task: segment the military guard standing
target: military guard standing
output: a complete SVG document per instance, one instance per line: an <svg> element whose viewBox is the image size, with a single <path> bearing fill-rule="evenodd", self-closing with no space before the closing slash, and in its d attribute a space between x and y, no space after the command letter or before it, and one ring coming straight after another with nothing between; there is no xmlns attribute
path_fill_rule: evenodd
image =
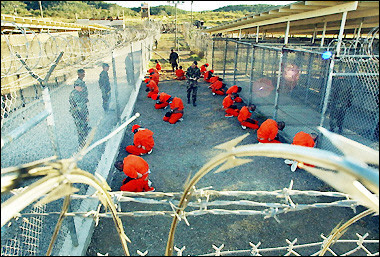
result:
<svg viewBox="0 0 380 257"><path fill-rule="evenodd" d="M83 79L85 77L85 73L84 69L77 70L78 78L74 83L74 88L70 94L69 98L70 108L70 112L74 120L78 134L78 142L80 147L83 147L85 144L87 135L91 129L88 124L89 118L89 113L87 103L89 102L88 97L88 92L87 87Z"/></svg>
<svg viewBox="0 0 380 257"><path fill-rule="evenodd" d="M109 102L110 98L111 90L108 73L109 67L110 66L106 63L103 63L102 65L103 69L99 76L99 85L102 95L103 103L103 107L104 111L107 111L109 108Z"/></svg>

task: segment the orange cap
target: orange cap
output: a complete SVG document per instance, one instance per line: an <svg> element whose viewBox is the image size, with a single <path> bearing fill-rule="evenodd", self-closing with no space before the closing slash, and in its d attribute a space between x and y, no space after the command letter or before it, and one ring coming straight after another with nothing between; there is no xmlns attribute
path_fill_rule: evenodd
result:
<svg viewBox="0 0 380 257"><path fill-rule="evenodd" d="M136 124L132 126L132 132L134 133L135 130L141 127L142 126Z"/></svg>

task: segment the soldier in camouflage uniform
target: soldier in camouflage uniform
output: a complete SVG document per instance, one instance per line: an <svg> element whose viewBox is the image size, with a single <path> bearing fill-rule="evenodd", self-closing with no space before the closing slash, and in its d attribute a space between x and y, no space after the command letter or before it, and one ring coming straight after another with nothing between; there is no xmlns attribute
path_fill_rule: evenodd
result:
<svg viewBox="0 0 380 257"><path fill-rule="evenodd" d="M200 78L201 74L200 70L197 66L197 61L194 61L190 67L187 69L186 76L187 80L188 78L187 85L187 96L188 104L190 104L190 97L192 91L192 96L193 106L196 106L197 89L198 84L197 80Z"/></svg>
<svg viewBox="0 0 380 257"><path fill-rule="evenodd" d="M83 147L85 143L87 135L91 129L88 125L89 118L89 113L87 105L88 101L88 92L87 87L83 79L85 75L85 71L82 69L78 69L78 79L74 83L74 88L69 97L70 108L70 112L73 117L77 129L78 135L78 142L80 147Z"/></svg>
<svg viewBox="0 0 380 257"><path fill-rule="evenodd" d="M105 110L106 112L109 108L109 102L110 98L111 90L108 73L109 67L110 66L106 63L104 63L102 64L103 70L100 74L99 79L99 86L102 93L103 105L104 112Z"/></svg>

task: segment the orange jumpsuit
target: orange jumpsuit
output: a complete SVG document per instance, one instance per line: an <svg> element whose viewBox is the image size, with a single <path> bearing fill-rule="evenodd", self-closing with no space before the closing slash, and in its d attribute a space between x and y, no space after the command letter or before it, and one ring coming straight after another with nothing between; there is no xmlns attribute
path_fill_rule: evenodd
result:
<svg viewBox="0 0 380 257"><path fill-rule="evenodd" d="M131 154L137 155L141 155L146 154L154 147L154 143L153 134L154 134L151 130L147 129L140 129L139 131L134 134L134 141L133 145L130 145L126 147L126 151Z"/></svg>
<svg viewBox="0 0 380 257"><path fill-rule="evenodd" d="M279 141L273 139L277 136L278 130L278 125L276 121L272 119L267 119L267 120L263 122L257 131L257 137L259 142L264 143L282 143ZM269 138L270 140L270 141L268 140Z"/></svg>
<svg viewBox="0 0 380 257"><path fill-rule="evenodd" d="M250 119L250 118L252 114L248 109L247 106L243 106L240 110L238 117L238 119L242 126L245 126L253 129L257 129L259 128L257 120ZM249 119L251 120L246 120Z"/></svg>
<svg viewBox="0 0 380 257"><path fill-rule="evenodd" d="M204 81L209 82L210 82L210 78L212 77L213 72L211 72L211 69L210 71L206 71L204 75Z"/></svg>
<svg viewBox="0 0 380 257"><path fill-rule="evenodd" d="M292 145L296 145L308 147L313 147L315 146L315 142L311 136L311 135L302 131L300 132L299 132L294 136ZM306 163L304 164L311 167L315 167L314 165L306 164Z"/></svg>
<svg viewBox="0 0 380 257"><path fill-rule="evenodd" d="M159 89L155 81L154 80L150 80L150 82L146 85L149 89L150 90L147 95L148 98L152 98L153 95L158 94L159 90Z"/></svg>
<svg viewBox="0 0 380 257"><path fill-rule="evenodd" d="M131 178L138 178L138 174L136 173L140 173L142 176L141 178L148 180L149 168L149 166L147 162L142 158L138 156L131 154L124 158L123 163L123 171L125 175Z"/></svg>
<svg viewBox="0 0 380 257"><path fill-rule="evenodd" d="M224 99L222 104L225 109L226 115L232 115L236 117L237 117L239 113L239 109L231 108L229 107L235 103L233 99L232 100L231 95L227 95Z"/></svg>
<svg viewBox="0 0 380 257"><path fill-rule="evenodd" d="M120 187L120 191L139 192L150 191L154 190L154 188L149 186L148 184L148 180L142 178L138 179L134 179L124 184Z"/></svg>
<svg viewBox="0 0 380 257"><path fill-rule="evenodd" d="M171 97L171 95L164 93L166 92L161 92L159 96L159 100L157 101L160 103L156 103L155 106L156 109L160 109L164 108L170 104L166 101Z"/></svg>
<svg viewBox="0 0 380 257"><path fill-rule="evenodd" d="M171 124L175 124L183 115L183 110L184 108L183 103L181 99L175 96L170 104L170 106L172 113L170 116L171 117L164 116L163 120L170 123Z"/></svg>
<svg viewBox="0 0 380 257"><path fill-rule="evenodd" d="M185 77L185 72L181 69L179 69L175 71L177 81L178 80L183 80L187 79Z"/></svg>
<svg viewBox="0 0 380 257"><path fill-rule="evenodd" d="M159 73L161 71L161 67L160 63L157 63L156 65L156 69Z"/></svg>
<svg viewBox="0 0 380 257"><path fill-rule="evenodd" d="M159 82L159 74L155 72L155 73L149 76L149 80L150 79L155 81L158 86Z"/></svg>
<svg viewBox="0 0 380 257"><path fill-rule="evenodd" d="M202 78L207 70L206 66L204 65L203 64L200 68L201 74L201 76Z"/></svg>
<svg viewBox="0 0 380 257"><path fill-rule="evenodd" d="M237 94L238 92L238 86L234 85L233 86L229 88L226 92L226 94L233 94L233 93ZM235 102L242 102L242 99L237 95L235 98Z"/></svg>
<svg viewBox="0 0 380 257"><path fill-rule="evenodd" d="M209 81L210 83L214 83L214 82L218 81L219 77L220 76L214 76L210 78Z"/></svg>
<svg viewBox="0 0 380 257"><path fill-rule="evenodd" d="M223 82L219 80L216 81L210 85L211 88L213 93L220 95L225 95L225 87L223 87Z"/></svg>
<svg viewBox="0 0 380 257"><path fill-rule="evenodd" d="M149 74L152 72L158 73L158 70L154 68L152 68L148 70Z"/></svg>
<svg viewBox="0 0 380 257"><path fill-rule="evenodd" d="M302 131L296 134L293 139L293 143L291 144L296 145L308 147L314 147L315 143L313 139L310 135L311 134L306 133Z"/></svg>

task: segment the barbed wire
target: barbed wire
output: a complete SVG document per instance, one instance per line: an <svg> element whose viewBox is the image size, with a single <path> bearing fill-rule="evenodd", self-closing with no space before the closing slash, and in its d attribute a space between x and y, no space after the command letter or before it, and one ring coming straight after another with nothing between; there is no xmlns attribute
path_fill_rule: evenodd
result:
<svg viewBox="0 0 380 257"><path fill-rule="evenodd" d="M127 28L123 30L97 32L93 34L80 35L76 36L69 32L65 33L36 33L28 28L20 27L13 22L15 29L6 33L2 30L1 39L2 56L1 65L2 93L33 85L33 81L24 82L25 77L19 77L28 73L22 67L15 53L20 54L31 69L36 69L38 73L46 73L53 62L62 50L64 53L62 60L57 67L57 71L67 67L71 67L79 64L83 65L88 64L110 52L113 49L118 46L140 40L159 31L160 23L156 22L146 22L135 28Z"/></svg>

